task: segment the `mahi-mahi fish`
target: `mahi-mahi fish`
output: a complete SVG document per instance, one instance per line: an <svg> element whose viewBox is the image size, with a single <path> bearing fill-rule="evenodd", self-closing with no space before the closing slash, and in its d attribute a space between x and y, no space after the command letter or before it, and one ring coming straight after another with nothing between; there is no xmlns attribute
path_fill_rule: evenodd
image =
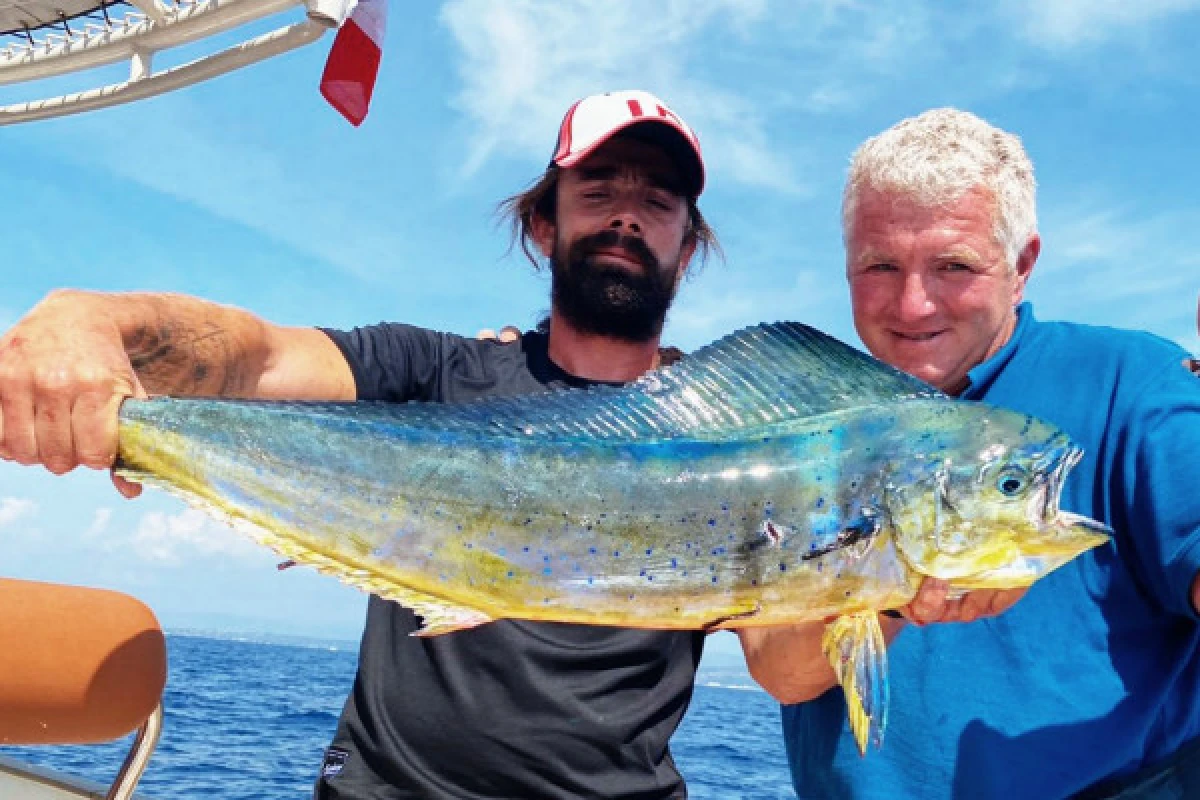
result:
<svg viewBox="0 0 1200 800"><path fill-rule="evenodd" d="M859 750L882 745L888 699L885 645L876 612L905 606L926 575L948 581L952 590L1024 587L1109 537L1106 526L1058 508L1063 482L1082 452L1062 430L1025 414L953 399L831 337L796 322L741 330L625 387L600 387L460 404L298 403L168 398L125 402L119 414L119 474L172 492L230 522L284 556L412 609L424 621L419 635L442 634L504 618L666 629L714 629L828 620L823 647L843 688Z"/></svg>

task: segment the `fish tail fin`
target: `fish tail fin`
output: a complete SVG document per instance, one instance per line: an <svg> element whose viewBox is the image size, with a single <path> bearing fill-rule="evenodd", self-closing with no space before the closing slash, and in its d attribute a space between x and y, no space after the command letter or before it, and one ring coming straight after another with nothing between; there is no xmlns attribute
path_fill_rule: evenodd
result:
<svg viewBox="0 0 1200 800"><path fill-rule="evenodd" d="M839 617L828 624L823 636L822 647L844 691L850 726L861 755L865 755L869 743L878 748L882 746L889 696L886 643L876 613L869 611Z"/></svg>

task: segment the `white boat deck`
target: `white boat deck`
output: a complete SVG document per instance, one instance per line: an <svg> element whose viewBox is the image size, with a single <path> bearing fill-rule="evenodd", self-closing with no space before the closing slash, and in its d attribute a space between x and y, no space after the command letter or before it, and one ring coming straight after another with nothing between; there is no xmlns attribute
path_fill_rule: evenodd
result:
<svg viewBox="0 0 1200 800"><path fill-rule="evenodd" d="M110 788L97 782L82 779L49 769L33 766L0 755L0 798L7 800L105 800ZM151 800L141 793L134 795L135 800Z"/></svg>

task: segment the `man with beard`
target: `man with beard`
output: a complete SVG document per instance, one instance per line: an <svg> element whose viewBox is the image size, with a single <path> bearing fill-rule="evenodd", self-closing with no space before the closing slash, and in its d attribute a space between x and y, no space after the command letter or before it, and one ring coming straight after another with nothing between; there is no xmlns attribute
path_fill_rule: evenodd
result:
<svg viewBox="0 0 1200 800"><path fill-rule="evenodd" d="M567 111L550 166L531 189L505 202L523 251L550 259L553 291L548 333L530 332L514 347L398 324L383 324L346 331L280 327L246 312L179 295L52 293L0 339L0 457L62 473L76 467L111 468L115 454L117 409L125 397L154 393L275 399L457 402L632 380L655 365L664 317L692 255L716 243L695 202L705 183L700 148L691 129L660 100L645 92L629 91L586 97ZM667 744L688 705L704 635L503 620L445 637L415 638L416 620L410 611L373 595L369 604L356 681L320 770L316 798L681 798L687 796ZM140 488L115 479L123 494L135 496Z"/></svg>

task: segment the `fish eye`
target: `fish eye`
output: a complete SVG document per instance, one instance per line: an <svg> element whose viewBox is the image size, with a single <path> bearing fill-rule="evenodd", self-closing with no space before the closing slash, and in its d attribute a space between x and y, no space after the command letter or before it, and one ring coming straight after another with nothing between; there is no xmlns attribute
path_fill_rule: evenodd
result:
<svg viewBox="0 0 1200 800"><path fill-rule="evenodd" d="M1010 466L1001 470L996 480L996 487L1004 496L1012 497L1016 496L1024 490L1028 481L1025 471L1017 467Z"/></svg>

